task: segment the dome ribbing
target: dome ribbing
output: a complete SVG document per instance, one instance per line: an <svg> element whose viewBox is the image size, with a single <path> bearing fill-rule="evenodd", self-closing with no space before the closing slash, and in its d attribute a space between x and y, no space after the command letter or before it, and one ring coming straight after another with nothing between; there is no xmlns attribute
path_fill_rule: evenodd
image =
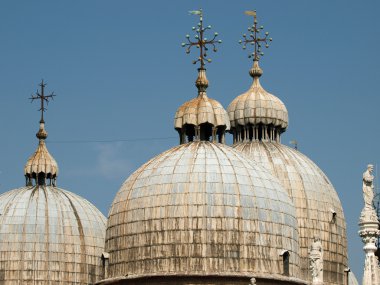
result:
<svg viewBox="0 0 380 285"><path fill-rule="evenodd" d="M243 156L229 147L209 142L200 141L188 143L173 148L157 156L141 167L126 180L113 201L108 220L105 250L110 254L109 265L110 278L121 276L148 276L164 274L201 274L205 275L227 273L244 275L255 274L275 277L276 275L284 277L282 252L290 252L289 277L298 277L298 231L294 207L287 193L279 184L278 180L260 167L251 163Z"/></svg>
<svg viewBox="0 0 380 285"><path fill-rule="evenodd" d="M88 201L68 191L55 187L37 185L32 187L25 187L9 191L0 195L0 284L33 284L48 285L52 284L63 285L70 284L83 285L92 284L100 278L102 274L101 255L104 248L104 239L106 223L105 217Z"/></svg>
<svg viewBox="0 0 380 285"><path fill-rule="evenodd" d="M261 85L259 79L262 73L257 61L254 61L254 65L250 72L250 73L253 78L253 83L248 91L235 98L230 104L227 109L231 124L231 132L234 138L234 142L238 142L252 140L256 140L279 141L280 134L285 131L288 125L288 113L284 104L280 99L266 91Z"/></svg>
<svg viewBox="0 0 380 285"><path fill-rule="evenodd" d="M228 115L226 111L221 104L217 101L208 97L206 93L206 89L208 85L208 81L206 77L206 69L199 69L198 77L196 81L196 85L198 89L198 96L195 98L185 103L176 110L174 125L180 136L180 142L185 143L186 141L201 140L208 140L224 142L224 132L230 129L230 123Z"/></svg>
<svg viewBox="0 0 380 285"><path fill-rule="evenodd" d="M276 142L251 141L238 143L233 145L234 148L244 154L254 162L258 163L269 171L280 180L281 185L287 190L295 206L297 215L300 243L300 266L302 279L311 281L311 273L309 269L309 248L315 235L322 239L321 240L324 252L324 279L327 284L344 284L345 274L344 269L348 266L347 255L347 248L346 225L343 209L337 193L328 178L318 166L306 156L296 150Z"/></svg>
<svg viewBox="0 0 380 285"><path fill-rule="evenodd" d="M37 149L33 155L29 158L24 168L24 174L27 180L26 184L31 186L33 178L36 182L36 184L42 185L46 184L46 179L50 179L50 185L56 185L56 177L57 179L59 169L56 161L49 152L46 146L45 141L47 137L47 133L44 127L44 122L40 122L40 129L36 135L39 140L39 143Z"/></svg>

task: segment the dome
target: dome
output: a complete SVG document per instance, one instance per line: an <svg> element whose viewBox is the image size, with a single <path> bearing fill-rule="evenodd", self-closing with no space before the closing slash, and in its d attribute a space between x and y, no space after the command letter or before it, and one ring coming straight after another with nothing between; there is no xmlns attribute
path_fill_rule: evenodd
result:
<svg viewBox="0 0 380 285"><path fill-rule="evenodd" d="M174 126L180 135L180 143L185 143L186 141L201 140L211 140L220 142L224 142L224 132L230 129L230 121L227 112L219 102L208 97L206 93L206 90L208 86L208 81L206 77L206 69L202 68L198 68L198 77L196 81L196 85L198 89L198 96L192 100L188 101L178 108L175 115ZM185 140L187 136L189 140Z"/></svg>
<svg viewBox="0 0 380 285"><path fill-rule="evenodd" d="M90 202L72 193L56 187L39 186L25 187L9 191L0 195L0 284L9 284L91 284L100 278L102 274L100 257L103 251L106 219Z"/></svg>
<svg viewBox="0 0 380 285"><path fill-rule="evenodd" d="M298 222L300 247L300 267L303 280L311 280L311 274L309 268L309 256L308 251L311 243L314 236L318 236L321 240L324 252L323 256L324 262L324 280L325 284L344 284L344 271L347 266L347 252L346 225L343 210L338 196L332 184L320 168L307 157L298 151L289 147L273 141L253 141L236 143L233 147L237 150L246 155L253 161L259 163L279 179L283 187L287 190L293 201L296 209Z"/></svg>
<svg viewBox="0 0 380 285"><path fill-rule="evenodd" d="M45 285L55 284L60 285L72 284L83 285L92 284L103 277L102 254L104 247L106 219L95 206L86 200L72 193L56 187L56 181L58 173L58 164L48 151L45 142L47 136L44 119L45 105L55 94L45 95L44 90L46 84L42 81L40 85L42 90L30 99L41 101L41 110L40 128L36 135L39 140L39 144L36 151L28 160L24 169L24 173L26 180L26 187L15 189L0 195L0 283L5 285L22 284L30 285L34 284Z"/></svg>
<svg viewBox="0 0 380 285"><path fill-rule="evenodd" d="M266 91L261 85L259 79L262 73L257 61L254 61L254 65L250 72L250 73L253 78L253 83L249 89L249 90L234 99L230 104L227 109L229 115L231 126L231 133L237 133L242 132L243 139L244 138L264 136L263 132L268 133L268 136L277 136L286 130L288 123L288 112L284 104L280 99Z"/></svg>
<svg viewBox="0 0 380 285"><path fill-rule="evenodd" d="M350 285L359 285L359 283L354 273L352 272L348 272L349 284Z"/></svg>
<svg viewBox="0 0 380 285"><path fill-rule="evenodd" d="M295 209L289 195L279 184L278 180L261 167L251 163L238 152L224 145L205 141L200 141L179 145L157 156L142 166L125 181L116 196L110 209L107 228L105 251L109 253L109 280L125 276L132 278L165 275L187 276L196 275L202 276L230 274L243 276L248 274L273 279L298 276L298 233Z"/></svg>
<svg viewBox="0 0 380 285"><path fill-rule="evenodd" d="M55 181L58 174L58 164L48 151L45 142L46 137L47 139L47 133L44 127L44 121L40 121L40 129L36 135L39 140L39 144L35 152L28 160L24 168L24 174L26 178L27 178L29 182L33 179L38 180L38 175L44 172L44 177L42 177L42 180L49 179Z"/></svg>
<svg viewBox="0 0 380 285"><path fill-rule="evenodd" d="M175 117L175 128L178 129L185 125L193 125L198 126L205 123L209 123L215 126L225 126L229 129L230 124L227 113L221 104L217 101L208 97L207 96L199 96L191 100L186 102L181 106L177 110Z"/></svg>

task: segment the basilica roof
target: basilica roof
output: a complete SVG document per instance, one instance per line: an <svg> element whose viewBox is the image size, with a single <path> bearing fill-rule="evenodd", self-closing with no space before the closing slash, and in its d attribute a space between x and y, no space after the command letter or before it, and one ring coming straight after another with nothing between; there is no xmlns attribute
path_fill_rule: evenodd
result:
<svg viewBox="0 0 380 285"><path fill-rule="evenodd" d="M176 113L175 126L180 135L180 145L172 148L150 160L133 173L123 184L116 196L110 209L107 227L105 252L109 253L108 281L117 280L128 274L128 278L144 278L155 276L208 276L212 275L225 276L259 276L275 280L288 280L299 277L299 254L298 231L295 208L288 194L276 178L259 165L251 162L237 151L223 144L225 131L229 128L229 120L226 112L220 104L208 98L205 91L208 86L204 65L206 61L206 46L215 44L216 32L213 39L207 41L203 34L210 27L204 28L202 10L191 12L200 16L200 21L194 29L197 33L195 37L198 41L183 44L184 47L198 46L201 55L195 62L200 62L196 84L199 96L181 106Z"/></svg>
<svg viewBox="0 0 380 285"><path fill-rule="evenodd" d="M199 141L180 145L157 156L142 166L125 181L116 196L110 209L107 229L105 250L109 253L109 277L142 275L146 276L169 273L178 274L216 274L221 273L283 275L281 252L290 252L290 276L298 276L298 232L295 208L288 194L274 177L258 165L252 163L238 152L222 144L204 141Z"/></svg>

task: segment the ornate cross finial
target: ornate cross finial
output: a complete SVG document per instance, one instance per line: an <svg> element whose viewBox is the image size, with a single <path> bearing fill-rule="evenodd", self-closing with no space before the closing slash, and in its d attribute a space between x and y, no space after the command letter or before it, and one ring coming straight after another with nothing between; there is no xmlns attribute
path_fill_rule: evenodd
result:
<svg viewBox="0 0 380 285"><path fill-rule="evenodd" d="M185 52L189 54L192 47L195 46L200 49L200 55L197 59L193 61L193 65L200 61L200 69L204 69L205 61L210 63L212 59L206 59L208 50L207 46L210 45L213 47L213 51L215 52L217 51L216 44L221 43L221 40L215 40L219 33L215 32L213 38L210 40L204 37L205 31L211 29L211 26L203 27L203 14L202 9L188 12L192 15L198 15L200 18L200 20L196 27L192 27L192 30L196 32L194 37L195 41L190 41L190 35L185 35L189 43L182 43L182 47L187 47Z"/></svg>
<svg viewBox="0 0 380 285"><path fill-rule="evenodd" d="M264 55L264 54L261 49L261 43L264 43L266 48L270 47L269 46L269 42L271 42L273 38L269 38L269 33L265 31L265 37L260 38L258 34L261 33L259 32L265 28L262 26L258 27L257 23L257 19L256 10L252 11L245 11L245 14L254 17L254 24L248 28L249 34L250 35L243 34L243 40L239 40L239 44L243 44L243 49L246 49L248 43L249 44L254 45L254 52L247 57L251 58L255 61L257 61L261 58L259 57Z"/></svg>
<svg viewBox="0 0 380 285"><path fill-rule="evenodd" d="M33 95L29 98L31 101L32 102L39 99L41 104L40 107L39 111L41 111L41 118L40 123L44 123L44 112L47 110L45 106L45 101L48 106L48 104L50 99L52 99L53 100L56 95L55 95L53 91L51 94L47 95L44 94L44 89L47 84L45 83L44 82L42 78L40 85L39 83L40 88L41 86L41 90L40 92L37 90L35 95Z"/></svg>

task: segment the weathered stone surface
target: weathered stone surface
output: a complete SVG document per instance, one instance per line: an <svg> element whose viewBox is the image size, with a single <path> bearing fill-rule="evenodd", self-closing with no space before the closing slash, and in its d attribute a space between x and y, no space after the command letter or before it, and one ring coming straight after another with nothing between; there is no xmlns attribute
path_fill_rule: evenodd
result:
<svg viewBox="0 0 380 285"><path fill-rule="evenodd" d="M290 252L289 276L298 277L298 233L295 209L289 195L272 175L260 166L252 163L238 152L225 145L202 141L189 143L172 148L149 161L128 178L117 194L111 208L108 221L105 251L110 253L109 266L109 277L161 274L195 274L240 273L283 274L283 259L280 254L285 250Z"/></svg>
<svg viewBox="0 0 380 285"><path fill-rule="evenodd" d="M278 178L283 186L288 192L292 199L296 208L300 241L300 259L301 279L312 281L312 278L309 268L309 256L308 249L313 241L314 235L320 237L323 245L324 253L324 280L325 284L344 284L345 276L344 269L348 266L347 255L346 224L342 207L338 196L332 184L327 177L317 165L299 151L278 143L271 141L257 141L255 140L238 143L233 146L237 150L241 151L254 161L262 165Z"/></svg>
<svg viewBox="0 0 380 285"><path fill-rule="evenodd" d="M36 186L32 187L25 187L13 190L0 195L0 284L9 285L49 285L54 284L59 285L76 284L80 285L91 284L100 278L102 269L100 257L104 247L104 240L106 219L90 202L72 193L59 188L46 186Z"/></svg>

